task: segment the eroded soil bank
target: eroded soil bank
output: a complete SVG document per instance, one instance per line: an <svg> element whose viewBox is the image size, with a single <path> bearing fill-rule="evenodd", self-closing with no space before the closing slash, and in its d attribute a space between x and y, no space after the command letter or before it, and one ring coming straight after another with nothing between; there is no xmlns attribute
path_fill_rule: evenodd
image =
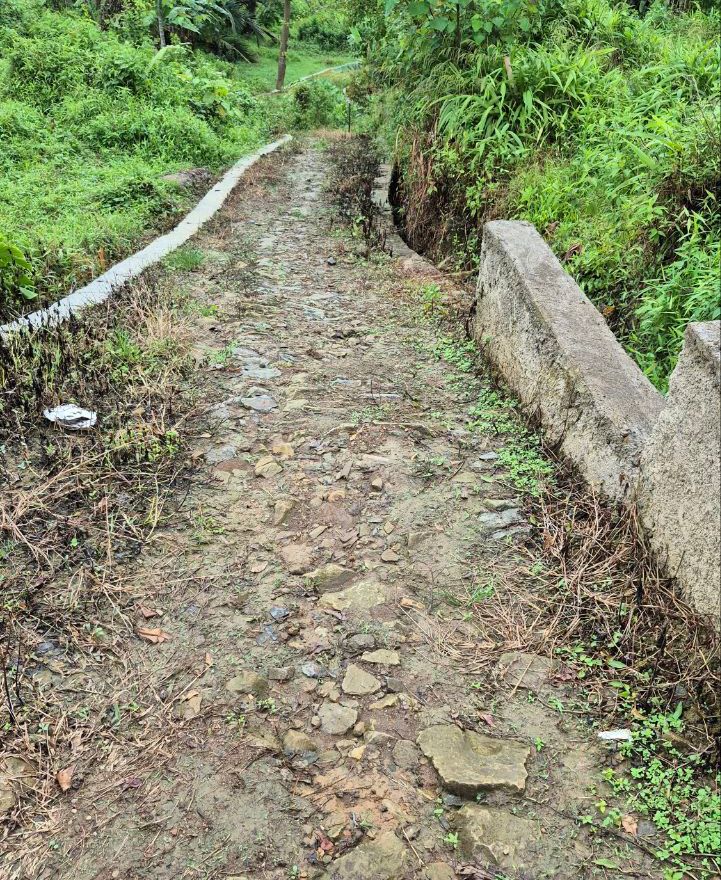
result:
<svg viewBox="0 0 721 880"><path fill-rule="evenodd" d="M489 599L511 610L514 575L534 562L527 543L535 528L493 419L468 415L488 388L464 371L462 348L439 361L437 336L422 316L418 293L426 284L388 254L359 259L347 231L339 229L324 189L329 160L315 145L267 160L264 175L238 193L196 245L206 259L178 280L206 307L190 328L198 366L193 377L206 430L197 439L197 464L178 515L160 525L133 567L134 605L115 609L122 622L111 651L81 663L73 652L49 647L34 686L37 695L49 694L73 716L70 747L46 768L46 793L3 840L3 878L189 878L373 880L484 878L662 877L652 858L653 827L635 819L601 833L576 821L599 801L599 770L618 761L614 745L601 745L575 705L575 678L555 659L530 653L511 616L498 620L498 637L480 643L474 617ZM32 777L34 740L27 742L25 774ZM438 307L431 290L425 312Z"/></svg>

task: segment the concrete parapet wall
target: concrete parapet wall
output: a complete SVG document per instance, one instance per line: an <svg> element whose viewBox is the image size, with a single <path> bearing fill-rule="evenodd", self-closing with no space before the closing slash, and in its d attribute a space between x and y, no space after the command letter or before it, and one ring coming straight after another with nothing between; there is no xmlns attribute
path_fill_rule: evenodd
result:
<svg viewBox="0 0 721 880"><path fill-rule="evenodd" d="M617 341L601 315L565 271L532 224L498 220L485 225L473 333L489 360L528 411L538 417L548 439L579 468L589 484L617 502L638 506L639 518L657 557L669 575L676 578L693 606L719 623L721 580L721 372L719 322L689 325L685 347L672 378L667 402L655 389Z"/></svg>
<svg viewBox="0 0 721 880"><path fill-rule="evenodd" d="M518 399L539 418L549 440L577 465L589 483L613 499L622 501L629 495L639 467L641 451L663 407L663 399L617 341L600 314L564 269L531 223L496 221L485 224L475 320L475 337Z"/></svg>
<svg viewBox="0 0 721 880"><path fill-rule="evenodd" d="M692 323L686 328L684 348L671 378L667 402L642 453L640 475L638 482L638 508L642 523L649 535L651 546L670 574L678 579L701 612L713 615L717 621L721 615L721 344L720 322Z"/></svg>

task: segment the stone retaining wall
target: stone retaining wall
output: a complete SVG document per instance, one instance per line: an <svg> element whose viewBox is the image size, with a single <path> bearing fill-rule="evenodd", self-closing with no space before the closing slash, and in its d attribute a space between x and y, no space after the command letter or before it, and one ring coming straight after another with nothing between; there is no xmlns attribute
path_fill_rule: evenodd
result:
<svg viewBox="0 0 721 880"><path fill-rule="evenodd" d="M488 358L527 410L538 418L549 440L578 467L589 483L615 501L638 505L640 521L668 574L676 578L698 611L713 615L718 627L721 608L721 444L719 322L689 325L685 347L672 378L667 402L654 388L616 340L601 315L565 271L532 224L512 221L494 221L485 225L473 334Z"/></svg>

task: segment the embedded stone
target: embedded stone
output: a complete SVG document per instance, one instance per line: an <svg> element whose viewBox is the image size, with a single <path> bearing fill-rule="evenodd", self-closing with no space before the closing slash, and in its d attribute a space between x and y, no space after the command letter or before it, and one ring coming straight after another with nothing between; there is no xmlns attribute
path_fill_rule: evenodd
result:
<svg viewBox="0 0 721 880"><path fill-rule="evenodd" d="M459 851L465 859L479 859L489 862L503 870L521 871L528 866L528 859L534 847L540 844L541 840L540 828L537 822L511 814L500 808L476 804L467 804L456 813L452 821L459 838Z"/></svg>
<svg viewBox="0 0 721 880"><path fill-rule="evenodd" d="M425 729L418 736L417 743L426 757L430 759L447 790L465 797L473 797L481 791L502 790L511 793L522 793L525 788L527 774L525 763L530 753L530 748L514 741L491 738L448 724L438 724Z"/></svg>
<svg viewBox="0 0 721 880"><path fill-rule="evenodd" d="M356 665L350 664L347 669L341 686L344 693L359 696L367 695L373 693L381 688L381 682L372 675Z"/></svg>
<svg viewBox="0 0 721 880"><path fill-rule="evenodd" d="M308 573L307 576L312 582L318 591L322 593L337 589L350 581L354 576L354 572L335 563L328 563Z"/></svg>
<svg viewBox="0 0 721 880"><path fill-rule="evenodd" d="M401 880L405 877L408 864L408 853L405 847L393 832L387 832L380 835L374 840L359 845L333 863L331 867L331 877L335 880Z"/></svg>
<svg viewBox="0 0 721 880"><path fill-rule="evenodd" d="M232 693L241 695L245 694L249 695L251 694L257 698L262 698L267 694L269 686L267 679L253 671L245 670L227 682L226 689Z"/></svg>
<svg viewBox="0 0 721 880"><path fill-rule="evenodd" d="M320 597L319 602L320 606L329 607L338 611L350 610L355 611L364 611L384 603L387 598L386 590L381 584L375 581L362 581L339 592L326 593Z"/></svg>
<svg viewBox="0 0 721 880"><path fill-rule="evenodd" d="M321 729L324 733L332 735L342 735L347 733L356 723L358 716L358 712L353 708L334 703L325 703L320 709L318 713Z"/></svg>
<svg viewBox="0 0 721 880"><path fill-rule="evenodd" d="M379 649L374 651L364 653L361 658L362 661L367 663L390 666L400 665L400 657L397 651L385 649Z"/></svg>
<svg viewBox="0 0 721 880"><path fill-rule="evenodd" d="M284 753L289 756L313 753L317 750L314 742L309 736L301 731L291 729L286 732L282 740L282 744Z"/></svg>

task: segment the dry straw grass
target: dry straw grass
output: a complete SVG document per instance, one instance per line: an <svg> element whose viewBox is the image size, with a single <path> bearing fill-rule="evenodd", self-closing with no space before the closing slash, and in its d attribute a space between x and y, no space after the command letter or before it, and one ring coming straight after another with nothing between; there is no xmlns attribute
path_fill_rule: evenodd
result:
<svg viewBox="0 0 721 880"><path fill-rule="evenodd" d="M133 286L87 318L2 343L0 365L5 377L0 425L4 451L0 466L0 578L0 684L4 698L0 768L8 758L27 762L15 788L20 795L3 828L3 837L13 832L13 849L27 849L20 862L30 870L34 840L55 821L51 807L58 790L57 775L69 761L81 766L90 753L112 742L112 726L106 718L108 707L130 702L134 683L130 674L125 679L126 695L105 693L110 686L100 671L105 663L129 670L122 645L135 624L131 605L143 595L130 566L168 511L181 497L189 460L181 436L193 402L183 390L183 378L192 365L187 310L168 285L151 278ZM98 410L98 425L89 432L66 433L43 420L42 408L71 400ZM68 671L94 679L93 691L64 684L40 688L37 683L54 674L63 680Z"/></svg>

